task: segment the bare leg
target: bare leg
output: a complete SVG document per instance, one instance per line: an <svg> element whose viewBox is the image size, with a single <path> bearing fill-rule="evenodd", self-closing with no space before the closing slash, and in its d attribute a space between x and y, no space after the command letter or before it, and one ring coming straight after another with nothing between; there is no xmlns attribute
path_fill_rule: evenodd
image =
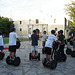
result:
<svg viewBox="0 0 75 75"><path fill-rule="evenodd" d="M12 55L12 52L10 52L9 55L10 59Z"/></svg>
<svg viewBox="0 0 75 75"><path fill-rule="evenodd" d="M15 55L14 51L13 53L12 51L12 57L14 60Z"/></svg>
<svg viewBox="0 0 75 75"><path fill-rule="evenodd" d="M36 56L38 56L38 51L36 51Z"/></svg>
<svg viewBox="0 0 75 75"><path fill-rule="evenodd" d="M34 51L32 51L32 56L34 56Z"/></svg>
<svg viewBox="0 0 75 75"><path fill-rule="evenodd" d="M50 55L48 55L48 60L50 64Z"/></svg>
<svg viewBox="0 0 75 75"><path fill-rule="evenodd" d="M48 55L46 53L46 59L48 62Z"/></svg>

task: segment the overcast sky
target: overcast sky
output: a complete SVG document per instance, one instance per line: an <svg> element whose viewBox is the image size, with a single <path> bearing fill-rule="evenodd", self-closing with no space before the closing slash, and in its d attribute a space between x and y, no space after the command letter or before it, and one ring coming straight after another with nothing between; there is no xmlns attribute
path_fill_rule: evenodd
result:
<svg viewBox="0 0 75 75"><path fill-rule="evenodd" d="M64 4L66 4L70 2L70 0L0 0L0 16L2 16L12 18L15 20L20 20L28 18L44 18L48 16L48 17L52 17L50 16L55 17L65 17L65 13L64 8L65 7Z"/></svg>

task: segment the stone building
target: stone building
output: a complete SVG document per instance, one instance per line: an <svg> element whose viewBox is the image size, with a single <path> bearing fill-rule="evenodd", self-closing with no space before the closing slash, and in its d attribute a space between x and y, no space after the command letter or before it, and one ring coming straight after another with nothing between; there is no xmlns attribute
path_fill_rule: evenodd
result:
<svg viewBox="0 0 75 75"><path fill-rule="evenodd" d="M16 31L18 35L18 36L23 37L28 37L28 34L31 33L32 34L34 29L39 29L40 33L40 36L42 34L44 30L47 31L48 36L49 35L51 30L53 29L56 30L56 33L60 30L62 29L64 32L65 35L65 26L64 22L65 24L64 19L63 17L60 21L60 19L52 18L48 21L43 21L39 19L32 19L20 20L14 21L14 26L15 24Z"/></svg>

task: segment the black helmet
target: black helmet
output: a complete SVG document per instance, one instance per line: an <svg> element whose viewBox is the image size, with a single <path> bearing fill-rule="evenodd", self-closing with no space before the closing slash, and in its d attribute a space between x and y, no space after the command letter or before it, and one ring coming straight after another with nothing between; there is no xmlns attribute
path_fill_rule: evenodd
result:
<svg viewBox="0 0 75 75"><path fill-rule="evenodd" d="M13 31L17 30L13 27L11 30L12 31Z"/></svg>
<svg viewBox="0 0 75 75"><path fill-rule="evenodd" d="M33 33L36 33L36 30L33 30Z"/></svg>
<svg viewBox="0 0 75 75"><path fill-rule="evenodd" d="M72 35L72 32L69 32L69 35Z"/></svg>
<svg viewBox="0 0 75 75"><path fill-rule="evenodd" d="M54 34L55 32L55 30L51 30L51 33Z"/></svg>
<svg viewBox="0 0 75 75"><path fill-rule="evenodd" d="M63 32L63 30L60 30L61 35Z"/></svg>

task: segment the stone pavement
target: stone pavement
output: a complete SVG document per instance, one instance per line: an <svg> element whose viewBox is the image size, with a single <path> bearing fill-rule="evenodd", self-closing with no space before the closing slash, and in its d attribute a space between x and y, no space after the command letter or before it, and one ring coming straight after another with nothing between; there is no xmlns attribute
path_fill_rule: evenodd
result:
<svg viewBox="0 0 75 75"><path fill-rule="evenodd" d="M6 64L6 57L8 56L9 52L8 50L4 50L5 54L5 55L4 59L0 61L0 75L75 75L75 58L70 57L72 56L67 56L67 58L66 62L59 62L57 65L56 69L54 70L52 70L43 66L42 63L42 59L46 56L44 55L43 55L41 50L42 46L41 47L41 43L39 40L39 49L38 49L41 55L41 60L40 61L34 60L30 61L29 58L29 54L31 50L31 46L29 41L24 41L26 42L21 42L21 46L19 50L18 48L16 55L17 53L17 57L18 55L21 59L21 64L18 66L17 67ZM8 46L8 44L5 44L5 46Z"/></svg>

